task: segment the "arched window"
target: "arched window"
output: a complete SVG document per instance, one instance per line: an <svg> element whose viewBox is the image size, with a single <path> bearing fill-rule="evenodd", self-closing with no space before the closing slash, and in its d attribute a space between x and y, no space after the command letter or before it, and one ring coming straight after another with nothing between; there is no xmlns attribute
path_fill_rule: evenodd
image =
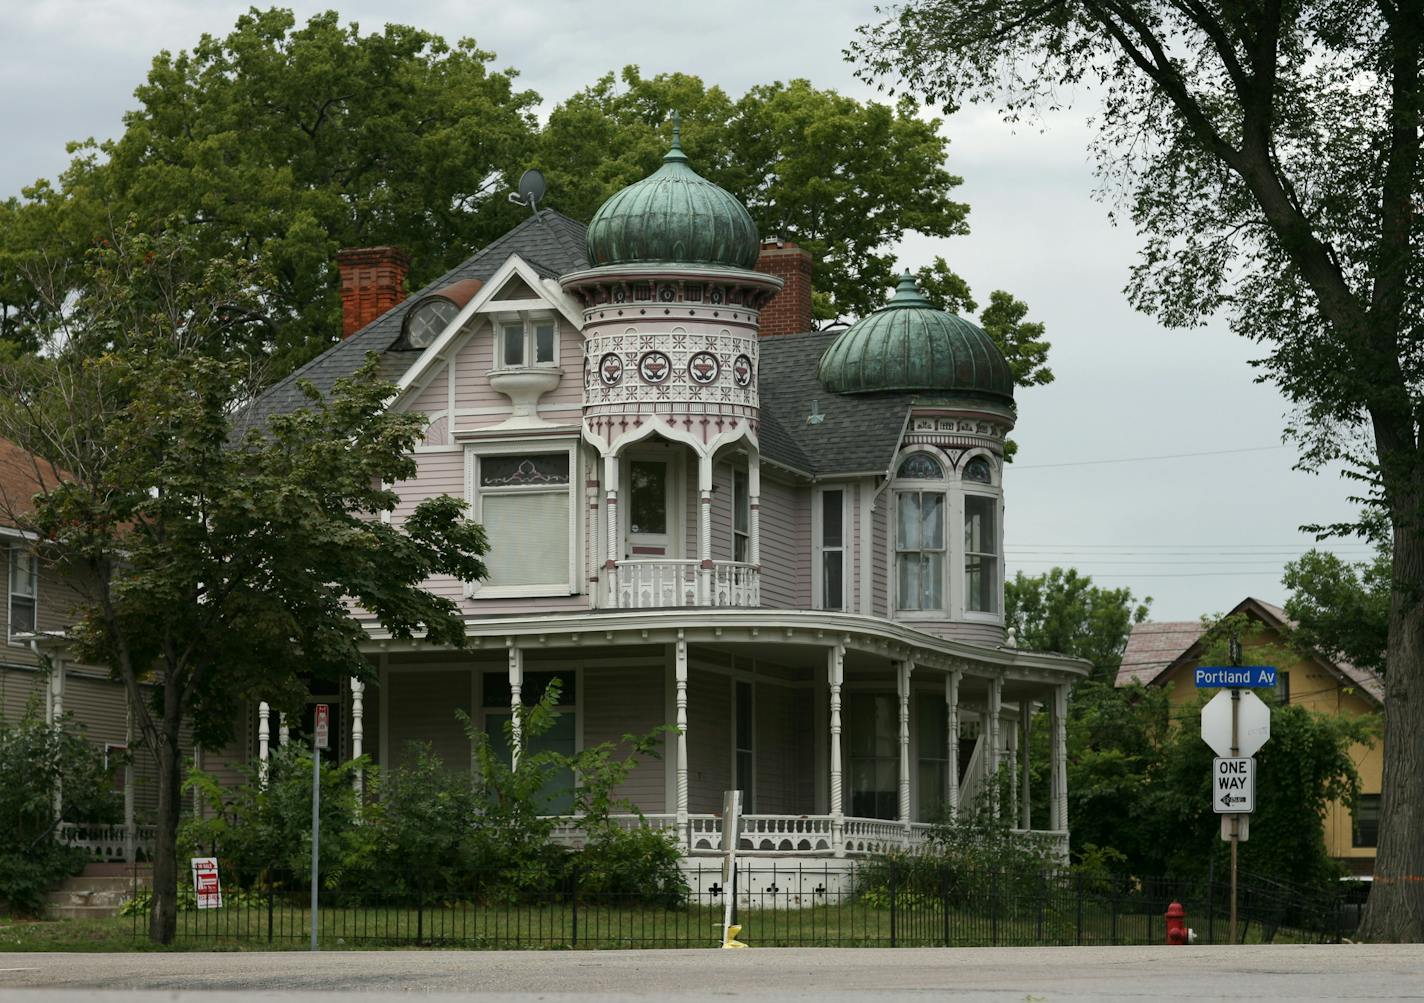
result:
<svg viewBox="0 0 1424 1003"><path fill-rule="evenodd" d="M988 460L982 456L977 456L969 460L964 469L962 477L966 481L988 484L993 484L992 469Z"/></svg>
<svg viewBox="0 0 1424 1003"><path fill-rule="evenodd" d="M923 452L916 452L905 458L900 465L896 476L901 479L930 480L942 480L945 475L942 467L933 457Z"/></svg>
<svg viewBox="0 0 1424 1003"><path fill-rule="evenodd" d="M945 595L947 487L944 468L934 457L924 452L914 452L905 457L897 471L897 479L918 484L903 484L895 493L896 603L898 609L906 611L940 611L946 609Z"/></svg>

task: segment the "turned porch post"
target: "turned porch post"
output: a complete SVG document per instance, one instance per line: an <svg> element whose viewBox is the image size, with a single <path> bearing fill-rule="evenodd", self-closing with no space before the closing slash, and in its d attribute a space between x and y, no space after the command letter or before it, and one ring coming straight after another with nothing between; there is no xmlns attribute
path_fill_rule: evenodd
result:
<svg viewBox="0 0 1424 1003"><path fill-rule="evenodd" d="M1059 685L1053 689L1051 708L1051 811L1050 827L1055 831L1064 831L1068 829L1067 806L1066 752L1066 724L1068 689L1067 685Z"/></svg>
<svg viewBox="0 0 1424 1003"><path fill-rule="evenodd" d="M697 523L698 537L698 605L715 605L710 529L713 479L713 467L711 454L698 453L698 476L699 498ZM732 604L730 595L727 604Z"/></svg>
<svg viewBox="0 0 1424 1003"><path fill-rule="evenodd" d="M352 702L351 749L352 760L358 759L363 755L364 733L364 694L365 684L357 676L351 676L350 683ZM355 790L357 801L357 809L359 813L364 787L364 770L358 769L355 775Z"/></svg>
<svg viewBox="0 0 1424 1003"><path fill-rule="evenodd" d="M683 633L679 630L675 650L674 670L676 691L676 723L678 731L676 742L677 763L676 782L676 808L678 833L685 846L690 847L689 816L688 746L687 733L688 716L687 711L687 691L688 669L687 646Z"/></svg>
<svg viewBox="0 0 1424 1003"><path fill-rule="evenodd" d="M1019 703L1020 729L1019 733L1020 763L1022 774L1020 789L1020 827L1026 830L1032 830L1031 807L1031 769L1029 752L1030 748L1030 723L1033 709L1031 700L1024 698Z"/></svg>
<svg viewBox="0 0 1424 1003"><path fill-rule="evenodd" d="M911 821L910 796L909 708L910 680L915 664L909 660L902 660L896 664L896 675L898 706L898 721L899 769L897 795L899 821L908 828Z"/></svg>
<svg viewBox="0 0 1424 1003"><path fill-rule="evenodd" d="M986 769L986 778L993 791L991 798L995 816L999 814L1000 808L997 785L1001 756L1002 677L995 675L989 681L985 728L985 736L987 744Z"/></svg>
<svg viewBox="0 0 1424 1003"><path fill-rule="evenodd" d="M522 691L523 671L522 650L511 639L508 643L508 678L510 690L510 703L512 720L511 743L511 769L517 771L521 756L523 743L521 714L522 708Z"/></svg>
<svg viewBox="0 0 1424 1003"><path fill-rule="evenodd" d="M288 745L290 738L290 730L287 721L287 717L285 712L279 712L279 726L278 730L279 742L279 747L284 747Z"/></svg>
<svg viewBox="0 0 1424 1003"><path fill-rule="evenodd" d="M265 788L268 776L270 752L270 718L271 712L270 705L265 701L258 703L258 770L259 784Z"/></svg>
<svg viewBox="0 0 1424 1003"><path fill-rule="evenodd" d="M749 516L748 563L756 568L760 567L759 499L760 495L760 471L759 450L753 449L749 451L748 466L748 492Z"/></svg>
<svg viewBox="0 0 1424 1003"><path fill-rule="evenodd" d="M620 607L617 573L622 550L621 532L622 524L618 507L619 459L616 454L605 454L604 459L604 474L607 521L605 573L608 591L608 607L616 608Z"/></svg>
<svg viewBox="0 0 1424 1003"><path fill-rule="evenodd" d="M945 677L945 696L947 720L947 754L946 803L952 815L958 816L960 803L959 720L959 688L961 677L961 670L951 670Z"/></svg>
<svg viewBox="0 0 1424 1003"><path fill-rule="evenodd" d="M50 658L51 666L47 705L49 727L53 729L63 729L65 678L65 663L63 658L57 655ZM54 811L57 816L62 813L63 801L62 780L56 779L53 794Z"/></svg>
<svg viewBox="0 0 1424 1003"><path fill-rule="evenodd" d="M836 856L844 856L844 848L842 840L843 818L842 764L841 749L841 689L843 681L845 649L843 645L834 645L828 653L829 717L829 804L831 820L833 850Z"/></svg>

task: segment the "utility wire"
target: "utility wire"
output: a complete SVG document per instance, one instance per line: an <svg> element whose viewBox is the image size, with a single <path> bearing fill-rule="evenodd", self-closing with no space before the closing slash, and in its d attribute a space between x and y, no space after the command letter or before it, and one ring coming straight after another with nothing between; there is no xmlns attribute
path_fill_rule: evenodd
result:
<svg viewBox="0 0 1424 1003"><path fill-rule="evenodd" d="M1237 454L1277 450L1291 448L1285 445L1251 447L1172 454L1059 462L1055 463L1024 465L1010 464L1008 469L1014 471L1043 469L1092 465L1114 464Z"/></svg>

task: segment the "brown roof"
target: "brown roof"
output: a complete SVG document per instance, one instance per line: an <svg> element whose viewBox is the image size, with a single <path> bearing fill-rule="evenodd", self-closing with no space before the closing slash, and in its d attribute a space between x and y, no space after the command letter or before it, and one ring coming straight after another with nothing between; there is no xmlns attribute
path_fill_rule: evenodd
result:
<svg viewBox="0 0 1424 1003"><path fill-rule="evenodd" d="M18 523L33 510L33 496L58 483L61 478L55 467L46 461L39 460L7 439L0 438L0 527L21 528Z"/></svg>
<svg viewBox="0 0 1424 1003"><path fill-rule="evenodd" d="M1162 623L1140 623L1132 628L1116 680L1116 685L1122 686L1136 680L1150 686L1171 666L1189 654L1205 631L1200 621ZM1383 680L1374 672L1342 659L1334 659L1315 653L1321 663L1381 704L1384 698ZM1251 612L1270 626L1294 629L1297 625L1281 607L1252 597L1248 597L1229 612Z"/></svg>
<svg viewBox="0 0 1424 1003"><path fill-rule="evenodd" d="M1133 626L1122 657L1115 684L1123 687L1135 680L1149 685L1167 668L1200 638L1205 630L1200 620L1179 622L1144 622Z"/></svg>

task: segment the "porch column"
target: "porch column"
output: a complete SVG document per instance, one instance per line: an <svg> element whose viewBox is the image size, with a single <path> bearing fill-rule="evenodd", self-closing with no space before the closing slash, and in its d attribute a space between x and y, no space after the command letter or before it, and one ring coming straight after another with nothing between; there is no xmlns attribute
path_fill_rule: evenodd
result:
<svg viewBox="0 0 1424 1003"><path fill-rule="evenodd" d="M521 756L523 743L521 714L522 710L522 687L523 673L522 650L510 640L508 651L508 677L510 689L510 701L512 722L511 743L511 769L517 771Z"/></svg>
<svg viewBox="0 0 1424 1003"><path fill-rule="evenodd" d="M263 701L258 703L258 773L259 783L263 788L267 785L270 737L270 706L267 702Z"/></svg>
<svg viewBox="0 0 1424 1003"><path fill-rule="evenodd" d="M985 726L987 748L986 765L986 778L993 791L991 799L995 815L999 815L1000 807L997 785L999 778L998 774L1001 761L1001 726L1000 717L1002 710L1002 677L995 675L989 681Z"/></svg>
<svg viewBox="0 0 1424 1003"><path fill-rule="evenodd" d="M687 847L691 847L690 834L688 830L689 800L687 722L687 691L688 669L687 646L683 631L679 630L675 650L674 673L676 691L675 696L677 734L676 745L677 762L676 773L676 803L677 825L679 836Z"/></svg>
<svg viewBox="0 0 1424 1003"><path fill-rule="evenodd" d="M947 779L946 802L952 815L957 816L960 808L959 761L959 686L961 678L961 670L951 670L945 677L945 695L947 722Z"/></svg>
<svg viewBox="0 0 1424 1003"><path fill-rule="evenodd" d="M713 477L712 457L708 454L698 453L698 475L699 497L697 530L699 566L698 577L699 605L715 605L710 532ZM730 595L727 603L732 604Z"/></svg>
<svg viewBox="0 0 1424 1003"><path fill-rule="evenodd" d="M1029 751L1030 747L1030 725L1033 709L1032 700L1022 699L1019 703L1020 729L1019 736L1020 756L1022 776L1020 787L1020 827L1026 830L1032 830L1031 805L1031 772Z"/></svg>
<svg viewBox="0 0 1424 1003"><path fill-rule="evenodd" d="M363 755L364 733L364 691L365 685L357 676L351 676L350 683L352 702L351 749L352 760L358 759ZM357 810L359 813L364 787L364 770L358 769L355 775L355 790L357 801Z"/></svg>
<svg viewBox="0 0 1424 1003"><path fill-rule="evenodd" d="M899 730L898 734L899 754L898 797L898 820L908 828L911 821L910 802L909 702L910 678L915 664L909 660L901 660L896 666Z"/></svg>
<svg viewBox="0 0 1424 1003"><path fill-rule="evenodd" d="M47 723L51 728L62 727L62 721L64 712L65 674L65 662L63 658L57 655L50 658L50 671L47 707L48 715Z"/></svg>
<svg viewBox="0 0 1424 1003"><path fill-rule="evenodd" d="M841 743L841 689L843 681L845 647L837 644L828 651L829 715L829 805L831 820L833 850L836 856L843 856L842 830L843 808Z"/></svg>
<svg viewBox="0 0 1424 1003"><path fill-rule="evenodd" d="M749 537L748 562L755 568L760 568L759 509L760 485L760 471L759 450L754 449L749 451L748 466Z"/></svg>
<svg viewBox="0 0 1424 1003"><path fill-rule="evenodd" d="M279 727L278 731L279 739L279 746L284 747L289 743L290 737L290 731L288 726L285 712L279 712Z"/></svg>
<svg viewBox="0 0 1424 1003"><path fill-rule="evenodd" d="M1055 831L1065 831L1068 827L1067 806L1066 755L1066 726L1068 687L1060 684L1053 690L1051 708L1051 811L1050 826Z"/></svg>
<svg viewBox="0 0 1424 1003"><path fill-rule="evenodd" d="M607 519L605 574L607 581L608 608L618 608L620 604L617 578L618 562L621 556L621 520L618 507L619 461L617 454L605 454L604 459L604 476Z"/></svg>

